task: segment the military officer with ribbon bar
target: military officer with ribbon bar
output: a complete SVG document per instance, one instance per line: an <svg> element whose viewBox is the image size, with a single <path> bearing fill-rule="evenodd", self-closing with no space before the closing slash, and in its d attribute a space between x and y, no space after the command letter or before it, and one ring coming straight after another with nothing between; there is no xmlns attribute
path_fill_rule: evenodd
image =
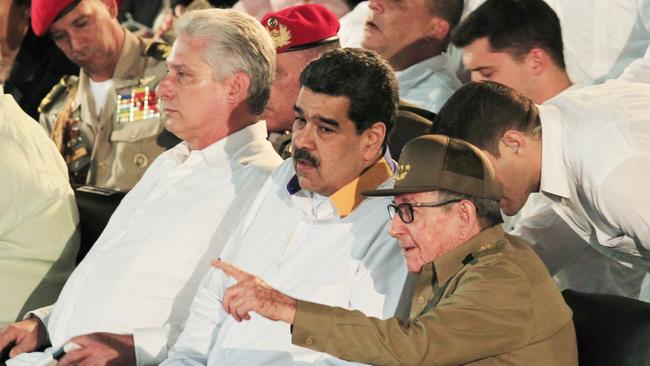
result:
<svg viewBox="0 0 650 366"><path fill-rule="evenodd" d="M32 26L37 35L48 34L69 59L81 67L80 75L64 77L43 101L40 107L40 122L48 132L63 155L68 165L71 181L124 191L131 190L156 156L180 140L170 137L165 130L154 88L166 71L164 60L168 51L168 45L156 42L148 43L120 26L116 18L117 5L115 0L33 0L32 5Z"/></svg>

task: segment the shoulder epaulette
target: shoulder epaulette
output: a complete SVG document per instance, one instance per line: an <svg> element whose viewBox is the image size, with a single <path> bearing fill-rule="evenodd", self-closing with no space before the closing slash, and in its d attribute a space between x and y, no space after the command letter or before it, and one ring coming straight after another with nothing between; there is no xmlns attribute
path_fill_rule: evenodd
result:
<svg viewBox="0 0 650 366"><path fill-rule="evenodd" d="M498 242L490 244L483 246L477 251L473 253L473 256L478 259L479 258L490 255L502 252L504 248L504 244L502 242L498 241Z"/></svg>
<svg viewBox="0 0 650 366"><path fill-rule="evenodd" d="M145 51L145 55L159 60L165 60L170 53L171 47L169 44L161 42L151 42L146 46Z"/></svg>
<svg viewBox="0 0 650 366"><path fill-rule="evenodd" d="M44 97L40 104L38 108L38 113L47 113L54 104L61 96L64 92L68 91L72 88L78 83L78 77L73 75L67 75L63 76L57 84L53 86L49 93Z"/></svg>

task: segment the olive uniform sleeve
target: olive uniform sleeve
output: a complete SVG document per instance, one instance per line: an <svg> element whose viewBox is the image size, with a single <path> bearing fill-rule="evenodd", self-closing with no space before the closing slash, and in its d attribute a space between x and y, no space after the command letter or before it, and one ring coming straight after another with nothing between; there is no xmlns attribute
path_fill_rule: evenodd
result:
<svg viewBox="0 0 650 366"><path fill-rule="evenodd" d="M367 317L360 312L302 301L298 301L297 310L292 332L292 342L297 345L331 354L342 359L376 365L449 365L462 364L502 353L506 350L513 350L528 344L536 322L531 300L531 285L518 267L510 263L501 261L497 266L478 266L462 275L453 294L444 298L434 307L406 323L394 318L383 320Z"/></svg>

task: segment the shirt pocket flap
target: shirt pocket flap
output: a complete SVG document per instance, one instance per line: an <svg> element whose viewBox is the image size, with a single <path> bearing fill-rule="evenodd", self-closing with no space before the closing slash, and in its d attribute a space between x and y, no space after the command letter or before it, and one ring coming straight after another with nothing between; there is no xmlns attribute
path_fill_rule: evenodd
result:
<svg viewBox="0 0 650 366"><path fill-rule="evenodd" d="M112 131L110 138L111 141L124 142L135 142L140 140L158 135L160 131L160 119L152 119L143 121L131 122L122 126L118 129Z"/></svg>

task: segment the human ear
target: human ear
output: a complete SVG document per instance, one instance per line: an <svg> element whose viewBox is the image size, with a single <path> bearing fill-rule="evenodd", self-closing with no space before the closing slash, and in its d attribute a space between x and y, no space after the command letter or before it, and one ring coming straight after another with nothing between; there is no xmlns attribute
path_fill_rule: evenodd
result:
<svg viewBox="0 0 650 366"><path fill-rule="evenodd" d="M249 91L250 83L250 77L245 73L241 72L237 72L227 81L228 87L228 102L231 104L238 104L242 101L247 99Z"/></svg>
<svg viewBox="0 0 650 366"><path fill-rule="evenodd" d="M441 41L447 38L450 31L450 27L449 22L442 18L436 17L432 17L429 29L427 32L427 37Z"/></svg>
<svg viewBox="0 0 650 366"><path fill-rule="evenodd" d="M363 132L363 152L365 160L369 160L368 161L376 159L378 154L381 150L381 147L385 137L386 133L386 125L382 122L375 122L368 128Z"/></svg>
<svg viewBox="0 0 650 366"><path fill-rule="evenodd" d="M500 141L500 143L504 145L507 150L515 154L519 154L521 149L526 147L527 142L525 137L521 131L515 130L509 130L505 132Z"/></svg>
<svg viewBox="0 0 650 366"><path fill-rule="evenodd" d="M476 210L476 208L472 202L468 200L463 200L458 203L457 213L459 221L459 235L461 240L465 241L472 237L475 233L473 229L478 225L478 220Z"/></svg>
<svg viewBox="0 0 650 366"><path fill-rule="evenodd" d="M530 67L531 72L536 76L540 76L546 69L548 65L549 61L549 57L543 49L539 48L534 48L529 51L526 57L526 59Z"/></svg>

